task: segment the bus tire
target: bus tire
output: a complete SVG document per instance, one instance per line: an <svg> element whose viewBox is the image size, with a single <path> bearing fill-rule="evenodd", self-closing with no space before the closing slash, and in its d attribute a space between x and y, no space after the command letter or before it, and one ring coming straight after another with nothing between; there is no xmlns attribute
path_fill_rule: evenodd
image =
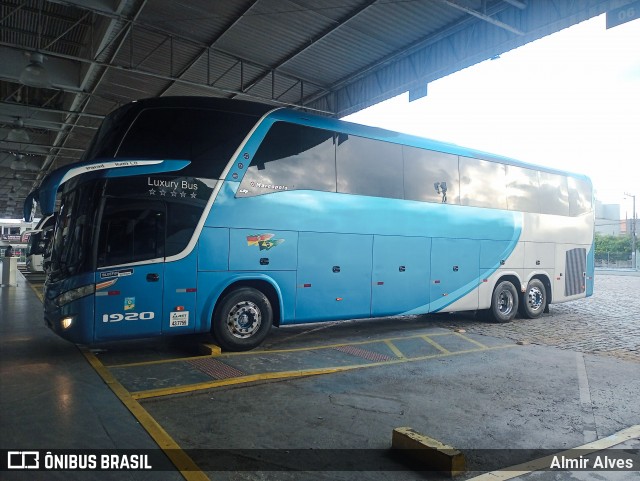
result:
<svg viewBox="0 0 640 481"><path fill-rule="evenodd" d="M273 309L266 295L256 289L249 287L241 287L228 293L221 301L214 315L212 330L213 334L221 348L228 351L246 351L254 348L261 344L269 332L273 321Z"/></svg>
<svg viewBox="0 0 640 481"><path fill-rule="evenodd" d="M495 288L492 297L491 306L488 313L491 321L499 323L506 323L512 321L515 317L518 311L519 299L518 292L515 286L510 282L506 280L499 283Z"/></svg>
<svg viewBox="0 0 640 481"><path fill-rule="evenodd" d="M545 285L538 279L531 279L528 284L525 291L522 295L519 307L519 311L522 316L530 319L534 319L540 317L546 308L547 302L547 295Z"/></svg>

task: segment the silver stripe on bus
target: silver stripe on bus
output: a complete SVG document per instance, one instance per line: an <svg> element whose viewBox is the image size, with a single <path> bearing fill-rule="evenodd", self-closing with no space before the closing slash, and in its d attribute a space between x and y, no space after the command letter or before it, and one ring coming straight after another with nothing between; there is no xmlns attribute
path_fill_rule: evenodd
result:
<svg viewBox="0 0 640 481"><path fill-rule="evenodd" d="M61 185L70 179L74 177L85 173L102 170L118 168L160 164L164 162L164 160L144 160L124 161L107 161L98 163L74 168L69 170L64 176L58 184Z"/></svg>
<svg viewBox="0 0 640 481"><path fill-rule="evenodd" d="M226 178L234 163L245 147L247 143L254 133L262 124L266 118L274 112L282 108L276 108L263 115L250 131L234 153L220 176L209 199L201 217L191 238L184 250L177 254L166 258L166 262L170 262L180 260L188 256L193 251L203 229L207 218L220 190L224 183Z"/></svg>

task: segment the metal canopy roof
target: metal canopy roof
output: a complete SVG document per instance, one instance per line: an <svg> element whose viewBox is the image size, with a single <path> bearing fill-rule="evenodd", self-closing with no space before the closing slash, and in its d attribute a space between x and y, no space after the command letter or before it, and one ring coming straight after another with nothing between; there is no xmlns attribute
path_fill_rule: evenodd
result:
<svg viewBox="0 0 640 481"><path fill-rule="evenodd" d="M308 109L329 116L341 117L409 90L419 96L426 91L426 83L624 4L625 0L247 0L215 1L195 0L0 0L0 218L22 218L22 203L32 188L51 170L79 159L105 114L124 103L145 97L191 95L244 99ZM44 87L25 86L20 81L21 73L38 52L42 54L51 85Z"/></svg>

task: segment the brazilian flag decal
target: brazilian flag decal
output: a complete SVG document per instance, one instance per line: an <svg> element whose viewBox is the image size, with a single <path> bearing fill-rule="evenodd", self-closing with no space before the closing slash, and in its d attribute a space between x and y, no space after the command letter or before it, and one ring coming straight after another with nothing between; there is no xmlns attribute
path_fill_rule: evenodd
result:
<svg viewBox="0 0 640 481"><path fill-rule="evenodd" d="M247 246L258 246L260 251L264 250L268 250L281 244L286 240L284 239L274 239L275 234L268 233L264 234L258 234L247 236Z"/></svg>

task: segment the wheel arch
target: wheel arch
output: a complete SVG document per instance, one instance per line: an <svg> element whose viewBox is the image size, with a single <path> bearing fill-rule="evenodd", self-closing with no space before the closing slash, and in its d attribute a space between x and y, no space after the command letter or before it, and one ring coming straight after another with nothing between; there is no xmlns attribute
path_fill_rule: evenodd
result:
<svg viewBox="0 0 640 481"><path fill-rule="evenodd" d="M498 285L505 280L511 282L515 287L517 292L520 293L522 289L521 286L521 281L519 277L514 273L505 273L498 278L494 283L491 292L493 293Z"/></svg>
<svg viewBox="0 0 640 481"><path fill-rule="evenodd" d="M545 273L537 273L528 278L527 284L533 279L537 279L541 281L546 289L547 299L547 306L553 302L553 293L551 281L549 275Z"/></svg>
<svg viewBox="0 0 640 481"><path fill-rule="evenodd" d="M251 276L233 278L220 293L215 301L209 317L211 323L220 305L221 301L229 292L242 287L251 287L263 293L269 301L273 310L273 326L279 326L281 322L282 305L282 294L277 284L274 280L267 276L261 276L259 277Z"/></svg>

